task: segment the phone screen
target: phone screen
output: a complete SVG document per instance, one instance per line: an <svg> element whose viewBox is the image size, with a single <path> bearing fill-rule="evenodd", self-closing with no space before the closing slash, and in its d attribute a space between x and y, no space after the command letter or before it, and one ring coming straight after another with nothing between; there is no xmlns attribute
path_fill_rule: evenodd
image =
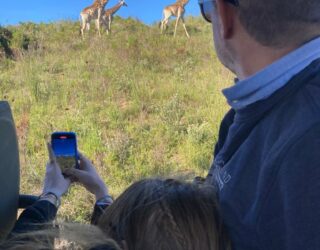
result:
<svg viewBox="0 0 320 250"><path fill-rule="evenodd" d="M62 171L77 166L77 146L76 137L75 133L71 132L56 132L52 134L51 138L51 142L52 148L56 156L57 161Z"/></svg>

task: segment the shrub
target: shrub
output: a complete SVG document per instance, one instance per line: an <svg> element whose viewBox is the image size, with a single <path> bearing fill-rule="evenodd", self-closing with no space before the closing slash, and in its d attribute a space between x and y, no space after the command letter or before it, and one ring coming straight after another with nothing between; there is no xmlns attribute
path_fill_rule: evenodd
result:
<svg viewBox="0 0 320 250"><path fill-rule="evenodd" d="M16 27L12 27L12 36L11 47L20 50L38 49L38 34L40 31L40 25L28 22L29 23L20 23L20 25Z"/></svg>
<svg viewBox="0 0 320 250"><path fill-rule="evenodd" d="M12 34L9 30L5 28L0 26L0 59L6 57L11 57L12 55L12 51L10 48L10 41L12 38Z"/></svg>
<svg viewBox="0 0 320 250"><path fill-rule="evenodd" d="M17 31L13 32L12 43L11 41L12 47L19 49L28 50L30 43L30 38L25 34L19 30L15 30Z"/></svg>

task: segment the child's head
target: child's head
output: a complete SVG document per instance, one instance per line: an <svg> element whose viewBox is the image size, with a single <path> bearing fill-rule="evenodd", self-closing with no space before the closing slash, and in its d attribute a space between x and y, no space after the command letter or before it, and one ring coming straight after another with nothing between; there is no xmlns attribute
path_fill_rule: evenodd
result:
<svg viewBox="0 0 320 250"><path fill-rule="evenodd" d="M196 249L207 250L216 250L225 249L226 243L226 236L219 215L215 196L215 192L212 187L184 183L174 180L149 179L137 182L132 185L109 207L101 218L99 226L106 234L120 243L125 242L125 247L129 250L133 249L146 250L152 249L156 250L192 250Z"/></svg>

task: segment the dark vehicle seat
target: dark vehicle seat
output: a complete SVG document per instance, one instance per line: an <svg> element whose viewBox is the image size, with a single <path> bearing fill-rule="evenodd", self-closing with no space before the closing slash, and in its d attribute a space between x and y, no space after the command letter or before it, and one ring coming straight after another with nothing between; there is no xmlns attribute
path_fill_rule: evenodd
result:
<svg viewBox="0 0 320 250"><path fill-rule="evenodd" d="M18 207L23 208L33 203L38 198L34 196L19 196L19 174L20 170L19 159L19 153L18 144L15 126L13 118L9 104L4 101L0 101L0 240L5 238L12 228L16 220Z"/></svg>

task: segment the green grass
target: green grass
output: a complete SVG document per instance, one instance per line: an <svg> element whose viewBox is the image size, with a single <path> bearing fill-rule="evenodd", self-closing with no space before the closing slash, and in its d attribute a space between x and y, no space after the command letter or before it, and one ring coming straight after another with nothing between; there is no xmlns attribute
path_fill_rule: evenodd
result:
<svg viewBox="0 0 320 250"><path fill-rule="evenodd" d="M211 27L199 18L188 18L187 25L192 39L187 39L181 26L176 39L172 37L172 24L165 35L161 36L157 25L147 26L133 19L124 20L117 18L114 23L112 36L107 37L105 33L100 39L93 29L84 41L79 37L79 24L67 21L49 24L35 24L29 23L7 28L14 34L10 44L16 56L16 60L4 59L0 62L0 98L8 100L12 107L16 123L21 153L21 193L40 194L47 156L45 144L52 131L68 130L77 132L79 148L94 161L96 167L108 185L112 195L116 196L135 180L153 176L175 177L189 179L197 175L205 176L212 159L213 146L217 138L219 123L228 108L220 90L231 82L232 75L221 66L213 50ZM92 196L78 186L72 188L64 200L59 215L62 219L81 221L88 221L94 200Z"/></svg>

